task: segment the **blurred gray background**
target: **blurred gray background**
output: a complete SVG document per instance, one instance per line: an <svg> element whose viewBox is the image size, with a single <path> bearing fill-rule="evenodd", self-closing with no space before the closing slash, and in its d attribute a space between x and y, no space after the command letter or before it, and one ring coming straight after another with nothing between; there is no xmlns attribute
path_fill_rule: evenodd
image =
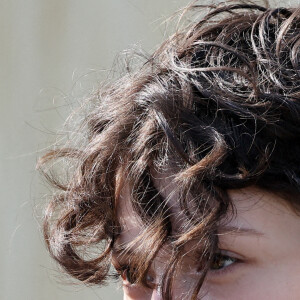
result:
<svg viewBox="0 0 300 300"><path fill-rule="evenodd" d="M189 2L185 0L105 0L0 0L0 58L1 62L0 75L0 131L1 135L0 154L0 300L43 300L122 299L121 289L117 283L105 288L89 288L76 284L60 273L56 265L51 261L45 248L40 229L40 217L47 198L48 189L35 170L35 166L38 156L51 146L57 137L55 133L61 128L71 109L91 91L96 89L99 82L107 75L104 71L110 69L116 56L120 51L131 48L135 43L150 53L163 39L165 26L160 24L164 19ZM286 5L299 2L287 1Z"/></svg>
<svg viewBox="0 0 300 300"><path fill-rule="evenodd" d="M164 25L160 25L162 21L180 7L186 5L189 1L133 0L0 0L0 58L1 62L0 75L0 131L1 135L0 156L0 300L30 300L123 299L119 285L113 285L106 288L89 288L75 284L59 271L56 264L51 261L45 248L40 229L40 217L42 208L47 200L45 195L50 192L35 169L37 157L47 149L56 139L55 132L61 128L71 109L91 91L96 89L99 82L108 75L102 70L109 70L117 54L121 51L137 44L149 52L163 40Z"/></svg>

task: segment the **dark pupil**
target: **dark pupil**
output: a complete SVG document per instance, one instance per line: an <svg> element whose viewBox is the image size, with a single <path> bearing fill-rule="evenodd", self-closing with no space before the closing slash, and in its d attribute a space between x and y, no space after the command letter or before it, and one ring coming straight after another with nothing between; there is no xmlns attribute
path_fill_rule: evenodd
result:
<svg viewBox="0 0 300 300"><path fill-rule="evenodd" d="M231 259L230 258L230 257L219 254L216 254L213 259L211 266L211 269L216 270L223 268L226 261Z"/></svg>

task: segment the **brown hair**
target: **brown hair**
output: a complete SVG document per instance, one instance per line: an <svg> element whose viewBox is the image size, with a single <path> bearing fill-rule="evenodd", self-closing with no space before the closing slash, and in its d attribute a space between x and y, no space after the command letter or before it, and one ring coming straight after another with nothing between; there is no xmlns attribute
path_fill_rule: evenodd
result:
<svg viewBox="0 0 300 300"><path fill-rule="evenodd" d="M86 283L97 284L103 283L110 273L111 253L116 238L120 232L116 215L120 191L124 184L130 184L131 202L135 211L144 221L144 232L135 240L144 240L133 251L137 254L134 259L136 282L145 283L145 276L158 250L168 241L172 246L172 253L164 279L162 291L165 299L172 299L172 279L188 242L201 240L199 263L203 271L199 277L199 283L191 293L191 298L196 298L210 264L217 241L216 231L218 222L229 210L232 203L225 190L237 189L253 185L283 195L292 206L298 206L300 191L300 71L298 54L300 45L300 8L271 8L248 1L227 1L217 4L204 6L195 4L189 6L184 13L199 14L205 7L210 10L205 15L174 34L137 69L126 74L120 79L98 91L93 98L94 107L85 119L87 143L79 147L58 149L46 154L40 161L40 166L62 158L71 161L73 168L66 183L45 172L46 177L59 191L47 207L44 225L44 235L51 255L69 274ZM186 218L182 232L173 237L167 202L153 182L153 171L159 172L171 167L178 190L178 202ZM97 257L89 258L88 253L95 245L100 247Z"/></svg>

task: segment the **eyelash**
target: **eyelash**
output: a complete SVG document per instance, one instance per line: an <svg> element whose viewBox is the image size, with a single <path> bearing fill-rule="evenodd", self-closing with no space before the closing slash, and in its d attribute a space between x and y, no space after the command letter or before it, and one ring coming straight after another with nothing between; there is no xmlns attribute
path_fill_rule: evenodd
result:
<svg viewBox="0 0 300 300"><path fill-rule="evenodd" d="M212 264L210 269L209 270L209 274L213 276L219 276L224 275L233 271L234 268L238 266L238 264L242 262L242 260L236 257L232 256L231 256L230 252L223 250L218 251L220 252L215 253L215 259L223 259L224 261L228 260L226 261L230 260L231 262L229 265L222 267L218 269L213 269L212 266L214 262Z"/></svg>
<svg viewBox="0 0 300 300"><path fill-rule="evenodd" d="M222 259L225 261L231 260L231 262L233 262L226 266L222 267L218 269L214 269L211 267L208 272L209 276L222 276L226 274L228 274L233 271L233 270L238 264L242 262L242 260L233 256L231 256L229 251L221 250L218 251L220 252L215 253L215 258ZM117 272L117 277L122 279L123 282L128 281L123 285L131 286L135 284L134 275L133 276L134 270L134 268L133 268L128 265L121 265L117 267L119 268L115 268Z"/></svg>
<svg viewBox="0 0 300 300"><path fill-rule="evenodd" d="M126 281L131 285L135 284L134 275L133 277L133 272L132 267L131 269L129 265L123 265L117 268L116 269L118 277L121 277L123 281Z"/></svg>
<svg viewBox="0 0 300 300"><path fill-rule="evenodd" d="M116 271L117 271L116 276L118 279L121 278L123 282L123 286L126 286L127 288L132 286L132 287L136 285L136 278L133 277L135 276L134 274L135 268L132 268L131 266L124 264L125 265L120 265L117 267L115 267ZM156 285L154 282L154 278L150 275L148 273L149 280L142 284L140 285L148 288L153 289L157 286Z"/></svg>

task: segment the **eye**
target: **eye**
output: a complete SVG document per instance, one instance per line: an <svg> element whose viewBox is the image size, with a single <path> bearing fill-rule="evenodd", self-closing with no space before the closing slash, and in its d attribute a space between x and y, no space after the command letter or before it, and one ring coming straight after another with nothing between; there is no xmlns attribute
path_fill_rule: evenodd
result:
<svg viewBox="0 0 300 300"><path fill-rule="evenodd" d="M136 269L129 266L123 266L122 268L118 270L119 273L125 285L132 285L136 284L137 280L136 275ZM155 286L155 280L153 276L152 276L148 273L146 276L146 286L150 288L154 288Z"/></svg>
<svg viewBox="0 0 300 300"><path fill-rule="evenodd" d="M239 261L237 260L239 259L220 253L216 253L214 256L210 269L214 271L216 270L220 270L225 268Z"/></svg>
<svg viewBox="0 0 300 300"><path fill-rule="evenodd" d="M121 270L119 270L120 275L124 282L131 285L135 284L135 283L137 279L135 275L135 269L128 266L123 266Z"/></svg>

